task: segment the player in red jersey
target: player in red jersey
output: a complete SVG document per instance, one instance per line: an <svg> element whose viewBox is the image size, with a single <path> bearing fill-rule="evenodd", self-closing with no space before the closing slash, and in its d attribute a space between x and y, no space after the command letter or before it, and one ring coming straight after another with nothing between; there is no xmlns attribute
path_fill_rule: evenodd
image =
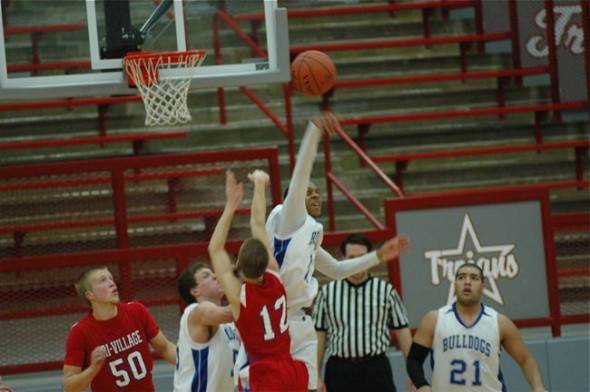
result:
<svg viewBox="0 0 590 392"><path fill-rule="evenodd" d="M76 288L80 297L90 304L91 310L85 317L71 328L67 340L63 371L63 386L65 392L86 390L90 386L93 391L155 391L152 379L152 356L149 345L153 347L160 356L173 365L176 361L175 346L164 336L146 307L138 302L120 303L118 291L112 275L107 267L92 267L80 275L76 283Z"/></svg>
<svg viewBox="0 0 590 392"><path fill-rule="evenodd" d="M236 265L240 272L241 280L235 276L229 255L224 248L232 218L243 197L243 184L238 184L233 173L229 170L226 175L226 206L209 243L209 254L218 279L230 303L236 326L240 334L248 356L249 367L244 368L248 374L239 374L239 390L259 391L307 391L308 375L304 362L293 360L290 351L291 342L287 320L286 292L278 274L278 265L273 255L265 229L265 214L266 210L265 191L269 178L265 172L257 170L247 176L254 185L254 193L251 212L251 227L253 237L245 241L240 249Z"/></svg>

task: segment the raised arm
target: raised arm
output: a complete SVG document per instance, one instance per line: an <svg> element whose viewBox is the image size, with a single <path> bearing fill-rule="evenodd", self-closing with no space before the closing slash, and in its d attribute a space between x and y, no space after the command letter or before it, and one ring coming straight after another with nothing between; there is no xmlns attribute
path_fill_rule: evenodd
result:
<svg viewBox="0 0 590 392"><path fill-rule="evenodd" d="M328 252L321 248L318 249L315 261L315 268L322 273L332 279L342 279L375 266L381 263L388 262L408 251L410 243L409 237L401 235L393 238L385 242L377 251L373 251L359 257L338 261Z"/></svg>
<svg viewBox="0 0 590 392"><path fill-rule="evenodd" d="M269 175L265 172L261 170L256 170L248 175L249 180L254 184L254 192L252 200L250 224L253 237L258 239L263 242L268 252L269 258L269 263L268 268L278 273L279 271L279 266L273 254L272 250L265 227L266 207L265 189L269 181Z"/></svg>
<svg viewBox="0 0 590 392"><path fill-rule="evenodd" d="M539 368L534 358L523 341L519 332L514 323L503 314L499 314L500 339L507 352L519 365L533 392L545 392L546 390L543 384Z"/></svg>
<svg viewBox="0 0 590 392"><path fill-rule="evenodd" d="M295 167L290 181L288 193L284 201L277 233L281 237L286 237L298 229L303 223L307 216L307 212L305 204L305 199L313 165L317 153L318 143L322 135L322 132L333 133L334 129L338 122L335 116L330 112L323 112L310 121L308 125L299 148Z"/></svg>
<svg viewBox="0 0 590 392"><path fill-rule="evenodd" d="M243 195L243 184L238 183L233 172L228 170L226 173L226 204L223 212L216 226L208 246L209 255L218 280L232 308L234 319L239 319L240 299L241 281L235 276L230 257L225 249L225 245L231 224L235 211L241 202Z"/></svg>

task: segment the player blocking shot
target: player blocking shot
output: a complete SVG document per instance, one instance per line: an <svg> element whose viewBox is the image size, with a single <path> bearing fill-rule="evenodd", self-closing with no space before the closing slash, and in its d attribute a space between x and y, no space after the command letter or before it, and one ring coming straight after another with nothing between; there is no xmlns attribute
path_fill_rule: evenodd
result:
<svg viewBox="0 0 590 392"><path fill-rule="evenodd" d="M339 262L328 252L321 247L323 236L323 225L316 220L321 216L321 196L318 187L310 181L311 171L317 152L318 143L323 134L332 134L339 125L337 118L333 113L326 111L318 114L309 122L299 149L296 163L284 203L275 207L268 216L266 224L266 231L279 266L280 276L287 293L287 313L291 337L291 353L294 358L304 362L307 368L309 377L308 390L317 389L318 370L317 353L317 338L313 321L311 317L311 307L318 292L318 283L313 273L316 269L331 279L342 279L354 274L394 259L409 249L409 238L402 236L392 238L383 243L380 248L365 255ZM240 370L248 366L242 348L235 364Z"/></svg>

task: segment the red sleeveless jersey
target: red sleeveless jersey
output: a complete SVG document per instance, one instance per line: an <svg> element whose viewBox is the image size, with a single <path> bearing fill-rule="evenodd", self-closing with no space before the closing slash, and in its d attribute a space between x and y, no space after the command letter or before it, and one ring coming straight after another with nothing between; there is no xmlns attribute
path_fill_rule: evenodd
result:
<svg viewBox="0 0 590 392"><path fill-rule="evenodd" d="M251 363L264 357L289 356L291 342L288 328L286 294L283 284L275 274L267 271L263 274L264 283L260 285L244 282L241 293L240 317L235 323L240 333Z"/></svg>
<svg viewBox="0 0 590 392"><path fill-rule="evenodd" d="M235 324L239 331L248 359L249 365L240 372L239 391L265 392L290 391L307 391L308 379L307 368L303 362L293 360L290 353L291 342L287 319L287 311L286 294L283 284L275 273L266 271L263 276L265 282L260 285L245 282L242 286L241 295L240 315Z"/></svg>

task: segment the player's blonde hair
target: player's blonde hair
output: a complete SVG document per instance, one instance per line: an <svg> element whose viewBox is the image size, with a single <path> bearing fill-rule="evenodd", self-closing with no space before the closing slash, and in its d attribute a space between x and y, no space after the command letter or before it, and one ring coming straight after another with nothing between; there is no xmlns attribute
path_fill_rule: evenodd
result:
<svg viewBox="0 0 590 392"><path fill-rule="evenodd" d="M107 266L102 265L98 266L93 266L87 269L79 275L76 281L75 286L76 290L78 294L79 298L86 302L90 305L90 301L85 296L86 292L91 290L90 277L94 272L102 270L108 270Z"/></svg>

